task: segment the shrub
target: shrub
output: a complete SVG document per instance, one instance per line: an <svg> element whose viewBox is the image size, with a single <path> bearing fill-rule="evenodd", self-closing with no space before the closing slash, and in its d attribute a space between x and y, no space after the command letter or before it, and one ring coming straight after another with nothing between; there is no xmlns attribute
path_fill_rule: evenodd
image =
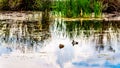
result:
<svg viewBox="0 0 120 68"><path fill-rule="evenodd" d="M9 6L11 10L15 10L19 9L19 7L22 2L22 0L9 0L8 6Z"/></svg>
<svg viewBox="0 0 120 68"><path fill-rule="evenodd" d="M0 9L8 9L8 0L0 0Z"/></svg>

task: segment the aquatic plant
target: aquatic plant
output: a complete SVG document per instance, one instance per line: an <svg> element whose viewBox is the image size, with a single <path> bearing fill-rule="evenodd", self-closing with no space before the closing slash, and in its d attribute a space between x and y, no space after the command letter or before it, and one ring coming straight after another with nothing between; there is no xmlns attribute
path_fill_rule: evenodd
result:
<svg viewBox="0 0 120 68"><path fill-rule="evenodd" d="M78 17L80 12L80 11L78 7L79 3L78 5L77 0L70 0L70 7L71 13L71 17Z"/></svg>
<svg viewBox="0 0 120 68"><path fill-rule="evenodd" d="M83 17L90 17L90 13L92 12L90 5L90 3L91 5L90 0L78 0L78 9L82 10L83 12L82 18ZM80 10L80 12L81 12L81 11Z"/></svg>
<svg viewBox="0 0 120 68"><path fill-rule="evenodd" d="M77 6L76 1L72 0L68 0L64 1L58 0L59 1L55 1L54 7L53 11L57 11L59 15L60 12L61 14L61 16L68 17L76 17L78 15L76 9L77 11L77 7L75 6Z"/></svg>
<svg viewBox="0 0 120 68"><path fill-rule="evenodd" d="M101 17L103 8L103 5L101 1L94 1L94 9L95 17Z"/></svg>
<svg viewBox="0 0 120 68"><path fill-rule="evenodd" d="M4 4L3 5L4 1L5 0L0 0L0 8L2 8Z"/></svg>
<svg viewBox="0 0 120 68"><path fill-rule="evenodd" d="M90 15L92 11L90 5L90 0L82 0L84 1L80 0L69 0L63 1L59 0L54 2L57 3L53 5L55 6L53 11L57 11L58 13L61 12L62 13L64 17L90 17Z"/></svg>
<svg viewBox="0 0 120 68"><path fill-rule="evenodd" d="M42 8L42 4L41 0L35 0L33 7L34 10L40 10Z"/></svg>
<svg viewBox="0 0 120 68"><path fill-rule="evenodd" d="M15 10L19 9L20 5L22 2L22 0L9 0L8 2L8 6L9 6L11 10Z"/></svg>

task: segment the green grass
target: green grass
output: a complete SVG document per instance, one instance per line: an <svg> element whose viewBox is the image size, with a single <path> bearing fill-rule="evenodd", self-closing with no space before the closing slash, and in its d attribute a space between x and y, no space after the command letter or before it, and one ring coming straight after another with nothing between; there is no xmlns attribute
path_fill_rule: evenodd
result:
<svg viewBox="0 0 120 68"><path fill-rule="evenodd" d="M102 4L103 6L102 2L98 1L95 1L94 4L94 9L95 17L101 17L103 8Z"/></svg>
<svg viewBox="0 0 120 68"><path fill-rule="evenodd" d="M75 18L78 17L91 17L92 13L94 12L95 13L95 17L101 17L102 11L102 2L98 1L91 2L91 0L69 0L63 1L59 0L55 2L53 11L55 11L59 13L62 13L62 15L60 16L65 17Z"/></svg>
<svg viewBox="0 0 120 68"><path fill-rule="evenodd" d="M77 17L86 17L90 16L91 11L92 13L90 6L90 1L88 0L71 0L63 1L59 0L55 2L56 4L55 3L55 7L54 11L61 12L62 13L64 17L74 17L72 18ZM81 12L82 11L84 12Z"/></svg>
<svg viewBox="0 0 120 68"><path fill-rule="evenodd" d="M90 0L78 0L78 9L80 9L84 12L83 13L82 17L89 17L91 12L92 12L90 5Z"/></svg>

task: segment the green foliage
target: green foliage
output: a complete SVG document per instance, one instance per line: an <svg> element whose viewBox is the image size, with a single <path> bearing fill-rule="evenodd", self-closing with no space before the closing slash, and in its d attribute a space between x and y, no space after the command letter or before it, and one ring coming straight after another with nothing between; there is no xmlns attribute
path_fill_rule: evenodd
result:
<svg viewBox="0 0 120 68"><path fill-rule="evenodd" d="M51 8L52 2L49 0L34 0L34 4L32 6L34 10L39 10L44 11L49 10L47 11L51 10Z"/></svg>
<svg viewBox="0 0 120 68"><path fill-rule="evenodd" d="M1 0L0 1L0 9L1 9L3 5L3 1Z"/></svg>
<svg viewBox="0 0 120 68"><path fill-rule="evenodd" d="M22 0L22 3L20 7L22 8L20 9L27 10L35 10L33 9L34 1L32 0Z"/></svg>
<svg viewBox="0 0 120 68"><path fill-rule="evenodd" d="M0 0L0 9L4 9L8 8L8 0Z"/></svg>
<svg viewBox="0 0 120 68"><path fill-rule="evenodd" d="M18 8L20 5L22 1L23 0L9 0L8 6L12 9L18 9Z"/></svg>
<svg viewBox="0 0 120 68"><path fill-rule="evenodd" d="M41 0L35 0L34 6L33 4L34 9L41 9L42 8L42 4Z"/></svg>
<svg viewBox="0 0 120 68"><path fill-rule="evenodd" d="M101 17L102 11L108 11L106 10L110 11L114 10L118 11L120 8L120 1L118 0L0 0L0 9L5 10L28 10L35 11L33 10L37 11L35 10L40 11L52 11L59 16L68 17L74 17L72 18L79 17L91 17L91 15L94 11L95 15L95 17ZM108 9L109 8L111 9Z"/></svg>
<svg viewBox="0 0 120 68"><path fill-rule="evenodd" d="M90 5L91 5L90 0L78 0L78 4L79 8L80 9L84 12L83 13L82 17L86 17L90 16L90 14L92 11Z"/></svg>
<svg viewBox="0 0 120 68"><path fill-rule="evenodd" d="M98 1L94 1L94 9L95 17L101 17L102 12L103 8L102 4L103 6L102 2Z"/></svg>
<svg viewBox="0 0 120 68"><path fill-rule="evenodd" d="M51 1L49 0L41 0L42 4L42 11L46 11L44 10L50 11L51 7Z"/></svg>
<svg viewBox="0 0 120 68"><path fill-rule="evenodd" d="M63 1L59 0L55 2L53 11L57 11L58 13L61 12L62 13L64 17L90 17L92 12L91 6L89 5L91 5L90 0L67 0Z"/></svg>
<svg viewBox="0 0 120 68"><path fill-rule="evenodd" d="M78 16L78 12L77 1L75 0L69 0L63 1L59 0L55 2L52 8L53 8L53 11L58 11L56 12L63 14L60 16L69 17L77 17Z"/></svg>
<svg viewBox="0 0 120 68"><path fill-rule="evenodd" d="M90 0L63 0L65 1L61 0L57 0L56 2L55 0L55 3L53 7L54 8L53 11L55 11L62 14L61 15L61 16L68 17L74 17L72 18L77 17L92 17L92 13L94 12L95 13L95 17L101 17L102 12L103 8L102 4L103 6L103 3L102 2L97 0L93 0L93 2Z"/></svg>

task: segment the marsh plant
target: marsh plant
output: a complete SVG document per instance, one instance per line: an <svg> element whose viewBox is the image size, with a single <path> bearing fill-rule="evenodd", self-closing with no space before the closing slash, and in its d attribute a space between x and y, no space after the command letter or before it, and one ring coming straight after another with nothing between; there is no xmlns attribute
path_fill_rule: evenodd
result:
<svg viewBox="0 0 120 68"><path fill-rule="evenodd" d="M81 13L81 16L84 17L90 17L90 13L92 13L91 7L90 4L91 6L90 0L78 0L77 4L78 3L78 5L77 5L79 10L82 10L78 13Z"/></svg>
<svg viewBox="0 0 120 68"><path fill-rule="evenodd" d="M77 1L73 0L68 0L64 1L58 0L59 1L55 1L54 4L53 10L55 13L64 17L76 17L80 15L78 14L79 12L77 4Z"/></svg>
<svg viewBox="0 0 120 68"><path fill-rule="evenodd" d="M66 17L74 17L72 18L79 17L91 17L92 13L96 14L95 15L95 17L100 17L102 13L102 5L103 5L101 1L98 1L94 0L93 2L90 0L58 0L54 2L54 7L53 11L59 14L60 12L61 14L61 16Z"/></svg>
<svg viewBox="0 0 120 68"><path fill-rule="evenodd" d="M101 17L103 8L102 4L103 6L102 2L98 1L94 1L94 9L95 17Z"/></svg>

